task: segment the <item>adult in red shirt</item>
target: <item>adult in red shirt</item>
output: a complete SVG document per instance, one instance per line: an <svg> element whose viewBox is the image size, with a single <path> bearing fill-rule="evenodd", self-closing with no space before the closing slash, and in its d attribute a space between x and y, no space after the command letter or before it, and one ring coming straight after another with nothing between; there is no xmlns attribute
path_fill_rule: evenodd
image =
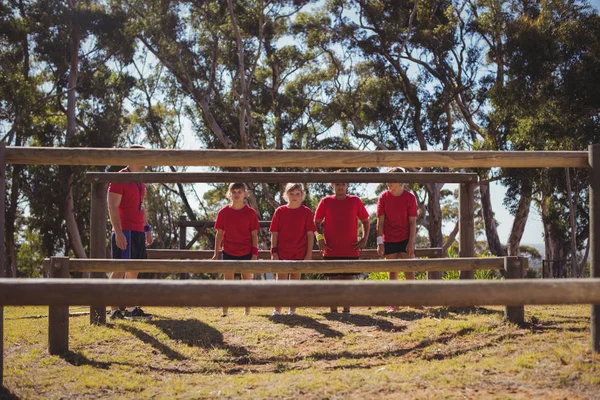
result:
<svg viewBox="0 0 600 400"><path fill-rule="evenodd" d="M320 249L323 255L324 260L355 260L359 258L361 249L365 246L370 231L369 215L361 200L356 196L347 194L348 183L332 183L335 195L324 197L320 202L315 213L316 237ZM326 274L330 280L354 280L356 272L345 273ZM358 227L357 220L360 220L362 228L362 238L358 241ZM349 307L345 306L343 312L350 312ZM337 312L337 307L331 307L331 312ZM335 172L348 172L345 170L339 170Z"/></svg>
<svg viewBox="0 0 600 400"><path fill-rule="evenodd" d="M256 212L244 202L247 191L245 183L231 183L228 188L227 197L231 200L231 204L221 209L218 213L214 228L217 232L215 240L215 247L213 260L256 260L258 257L258 230L260 227ZM224 280L234 280L234 273L224 273ZM252 280L252 274L250 273L242 273L242 280ZM228 307L223 307L222 317L226 317L228 313ZM250 307L246 307L245 311L245 315L250 314ZM222 249L222 258L219 257L219 250Z"/></svg>
<svg viewBox="0 0 600 400"><path fill-rule="evenodd" d="M388 190L381 194L378 200L377 209L377 251L380 256L385 256L386 259L407 259L414 258L414 243L416 236L416 225L417 209L416 198L414 194L404 189L402 183L387 183ZM389 272L389 280L398 280L398 272ZM405 276L407 280L414 280L414 272L405 272ZM405 173L403 168L397 167L389 171L392 173ZM390 306L387 312L392 312L396 311L396 307Z"/></svg>
<svg viewBox="0 0 600 400"><path fill-rule="evenodd" d="M112 225L111 244L111 255L113 259L147 259L146 248L153 242L151 228L148 223L144 205L144 201L146 190L145 184L137 182L122 183L109 183L107 200L110 220ZM139 307L112 306L110 319L146 319L152 316L146 313ZM136 279L139 272L112 272L108 279ZM118 172L125 173L143 171L144 166L131 164ZM130 148L144 148L143 146L135 145Z"/></svg>
<svg viewBox="0 0 600 400"><path fill-rule="evenodd" d="M314 232L316 229L314 224L312 211L307 207L301 204L305 197L302 184L298 183L288 183L284 191L283 197L289 204L277 208L273 216L270 228L271 236L271 256L272 260L312 260L312 250L314 243ZM277 280L300 280L301 274L299 273L277 273ZM281 307L276 307L272 314L274 316L281 314ZM296 315L296 307L289 307L289 315Z"/></svg>

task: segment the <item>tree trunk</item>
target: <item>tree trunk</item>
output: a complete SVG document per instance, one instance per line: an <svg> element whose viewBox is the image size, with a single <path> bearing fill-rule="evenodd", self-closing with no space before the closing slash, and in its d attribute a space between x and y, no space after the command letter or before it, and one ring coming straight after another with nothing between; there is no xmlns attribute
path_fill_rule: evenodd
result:
<svg viewBox="0 0 600 400"><path fill-rule="evenodd" d="M72 22L70 50L70 67L68 81L67 104L67 131L65 143L67 147L71 146L77 132L76 117L76 105L77 95L76 90L78 78L78 54L80 46L81 28L75 20L78 17L74 16ZM83 246L74 211L72 186L73 182L72 169L68 167L64 169L65 173L63 183L67 189L64 209L64 213L70 244L73 251L78 258L86 258L85 250ZM72 12L76 13L76 0L69 1Z"/></svg>
<svg viewBox="0 0 600 400"><path fill-rule="evenodd" d="M428 194L428 206L427 208L429 216L428 221L428 230L431 247L443 247L442 222L442 213L440 205L440 194L441 184L429 184L424 186Z"/></svg>
<svg viewBox="0 0 600 400"><path fill-rule="evenodd" d="M544 232L545 264L546 274L543 278L554 278L552 266L550 262L553 258L552 248L550 244L550 232L549 225L546 221L548 220L549 216L548 206L547 203L548 199L543 193L540 203L540 207Z"/></svg>
<svg viewBox="0 0 600 400"><path fill-rule="evenodd" d="M516 213L514 217L513 223L507 246L508 256L519 256L519 249L525 227L527 222L531 204L532 197L533 183L530 178L525 178L521 184L521 189L520 198Z"/></svg>
<svg viewBox="0 0 600 400"><path fill-rule="evenodd" d="M480 185L481 204L485 230L489 248L492 254L499 257L503 257L507 255L506 251L502 245L498 236L496 223L494 218L494 214L492 208L490 193L489 188L489 182L481 183Z"/></svg>
<svg viewBox="0 0 600 400"><path fill-rule="evenodd" d="M570 172L569 168L565 168L566 176L567 197L570 215L570 226L571 230L570 239L571 267L571 277L578 277L577 245L576 209L575 207L573 197L573 192L571 184Z"/></svg>

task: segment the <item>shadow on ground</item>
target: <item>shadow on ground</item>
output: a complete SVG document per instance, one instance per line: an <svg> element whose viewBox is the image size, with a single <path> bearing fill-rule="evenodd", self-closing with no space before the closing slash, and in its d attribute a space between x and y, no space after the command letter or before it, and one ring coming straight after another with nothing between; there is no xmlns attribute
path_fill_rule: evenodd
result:
<svg viewBox="0 0 600 400"><path fill-rule="evenodd" d="M312 318L306 316L298 315L289 316L283 315L278 316L272 316L266 317L270 320L275 323L282 324L286 325L290 327L301 327L314 330L324 336L324 337L337 338L343 337L343 333L342 333L331 328L327 325L320 322Z"/></svg>

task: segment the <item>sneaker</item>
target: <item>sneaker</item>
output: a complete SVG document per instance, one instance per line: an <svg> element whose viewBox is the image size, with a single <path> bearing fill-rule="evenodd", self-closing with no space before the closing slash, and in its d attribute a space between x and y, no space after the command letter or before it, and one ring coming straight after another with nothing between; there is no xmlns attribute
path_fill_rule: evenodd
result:
<svg viewBox="0 0 600 400"><path fill-rule="evenodd" d="M393 306L389 306L386 311L388 314L392 313L397 312L397 308Z"/></svg>
<svg viewBox="0 0 600 400"><path fill-rule="evenodd" d="M344 308L342 311L342 312L347 314L350 313L350 309L348 308Z"/></svg>
<svg viewBox="0 0 600 400"><path fill-rule="evenodd" d="M227 313L223 313L222 312L221 317L227 317L228 314Z"/></svg>
<svg viewBox="0 0 600 400"><path fill-rule="evenodd" d="M280 316L281 314L279 311L275 310L274 309L271 315L274 316Z"/></svg>
<svg viewBox="0 0 600 400"><path fill-rule="evenodd" d="M297 315L296 311L294 311L290 310L288 313L288 315L293 316L293 315Z"/></svg>
<svg viewBox="0 0 600 400"><path fill-rule="evenodd" d="M247 307L244 312L245 317L246 316L250 315L250 312L251 308L249 307Z"/></svg>
<svg viewBox="0 0 600 400"><path fill-rule="evenodd" d="M145 313L140 307L134 307L133 309L129 310L125 310L124 317L125 319L130 320L138 320L143 319L147 320L152 318L152 314Z"/></svg>
<svg viewBox="0 0 600 400"><path fill-rule="evenodd" d="M330 309L330 313L337 313L338 311L336 307L331 307Z"/></svg>
<svg viewBox="0 0 600 400"><path fill-rule="evenodd" d="M110 320L120 320L125 319L125 316L124 316L122 311L118 309L114 310L112 310L110 314Z"/></svg>

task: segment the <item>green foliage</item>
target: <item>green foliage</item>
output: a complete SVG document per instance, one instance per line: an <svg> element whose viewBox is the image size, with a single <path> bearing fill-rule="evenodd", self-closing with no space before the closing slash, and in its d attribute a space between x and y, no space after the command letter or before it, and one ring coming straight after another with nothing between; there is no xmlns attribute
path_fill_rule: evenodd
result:
<svg viewBox="0 0 600 400"><path fill-rule="evenodd" d="M41 238L42 236L28 228L27 228L19 241L17 257L18 273L18 277L26 277L37 278L42 277L43 272L42 267L44 256Z"/></svg>

